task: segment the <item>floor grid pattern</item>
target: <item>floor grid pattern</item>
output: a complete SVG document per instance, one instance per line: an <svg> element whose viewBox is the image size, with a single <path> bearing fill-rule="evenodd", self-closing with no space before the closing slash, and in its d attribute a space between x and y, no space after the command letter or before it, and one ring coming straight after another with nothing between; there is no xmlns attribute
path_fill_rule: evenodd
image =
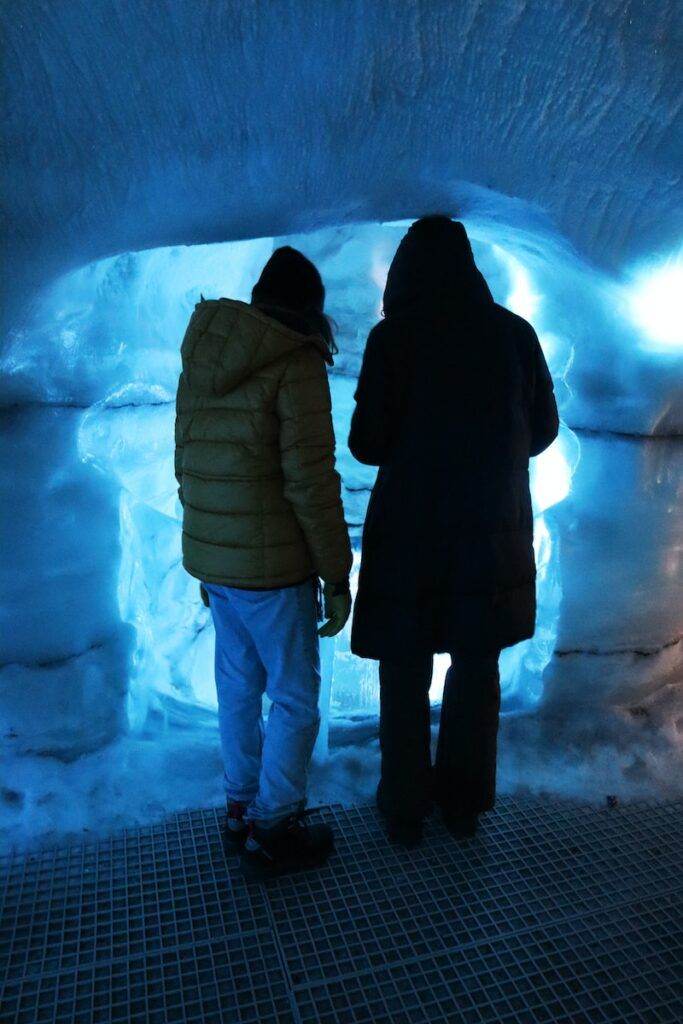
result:
<svg viewBox="0 0 683 1024"><path fill-rule="evenodd" d="M473 840L455 843L435 817L428 822L424 845L410 852L389 845L374 807L320 808L315 817L333 824L338 851L324 869L261 884L245 883L236 856L224 856L220 837L221 811L194 811L102 841L0 858L0 1023L5 1024L119 1022L209 1024L425 1024L439 1022L534 1024L681 1023L683 1014L683 803L639 804L600 808L528 798L501 797Z"/></svg>

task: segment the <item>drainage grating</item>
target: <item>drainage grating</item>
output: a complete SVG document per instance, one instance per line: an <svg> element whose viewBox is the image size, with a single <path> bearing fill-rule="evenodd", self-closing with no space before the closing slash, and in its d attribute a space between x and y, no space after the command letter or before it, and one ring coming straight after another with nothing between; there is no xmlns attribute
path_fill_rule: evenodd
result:
<svg viewBox="0 0 683 1024"><path fill-rule="evenodd" d="M347 1024L425 1024L436 1021L481 1022L508 1022L518 1024L598 1024L602 1022L680 1022L680 996L681 915L683 901L675 907L656 900L634 905L625 917L622 910L598 911L562 924L555 924L438 955L424 957L300 991L299 1001L302 1023ZM677 939L679 962L672 944Z"/></svg>
<svg viewBox="0 0 683 1024"><path fill-rule="evenodd" d="M336 828L338 851L324 870L248 887L239 873L237 857L223 857L217 811L196 811L98 842L0 860L0 1022L224 1022L263 1024L454 1021L641 1022L665 1023L682 1021L683 897L679 866L683 857L682 803L629 805L611 809L501 797L474 840L456 844L435 818L429 822L424 845L410 853L390 846L372 807L321 808L318 815Z"/></svg>
<svg viewBox="0 0 683 1024"><path fill-rule="evenodd" d="M27 1024L31 1022L135 1022L141 1024L165 1024L171 1022L233 1021L247 1024L288 1024L297 1020L293 1012L289 987L279 966L275 941L269 931L213 942L172 948L145 956L111 961L57 974L38 976L8 983L3 996L1 1020Z"/></svg>
<svg viewBox="0 0 683 1024"><path fill-rule="evenodd" d="M50 851L14 861L7 876L4 900L0 894L0 949L9 951L6 965L0 964L10 978L56 971L163 950L168 946L187 945L270 927L265 895L260 889L232 883L220 842L219 821L215 812L194 813L178 816L167 822L94 845Z"/></svg>
<svg viewBox="0 0 683 1024"><path fill-rule="evenodd" d="M480 838L466 844L455 843L441 826L431 827L429 840L417 851L396 851L381 840L371 807L327 816L338 832L346 835L349 853L319 873L283 879L268 893L278 934L294 984L385 965L402 958L429 954L502 936L611 905L656 895L681 883L678 872L683 846L683 836L674 828L660 834L634 814L619 812L559 812L555 817L535 812L520 814L511 809L485 816Z"/></svg>

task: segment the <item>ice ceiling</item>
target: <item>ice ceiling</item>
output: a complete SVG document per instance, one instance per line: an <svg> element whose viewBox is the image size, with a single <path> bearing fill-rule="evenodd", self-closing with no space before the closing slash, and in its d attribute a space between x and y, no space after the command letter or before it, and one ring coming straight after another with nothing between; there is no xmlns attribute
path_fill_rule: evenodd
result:
<svg viewBox="0 0 683 1024"><path fill-rule="evenodd" d="M36 751L74 764L132 732L155 743L171 721L189 730L168 771L151 785L140 816L208 797L177 785L196 774L196 762L182 762L203 714L211 731L210 632L190 582L178 568L178 529L168 442L181 331L198 293L244 297L276 240L298 245L321 266L341 338L333 385L347 515L357 538L372 478L344 449L355 373L402 221L428 211L449 211L465 220L494 294L535 324L554 374L564 425L560 440L533 471L542 597L538 636L504 657L507 708L536 706L558 723L577 719L577 708L638 706L682 681L681 590L683 372L681 8L676 2L502 0L312 3L305 0L157 0L70 0L50 5L18 0L0 7L5 77L3 183L0 485L11 531L2 559L0 717L4 739L0 814L19 815L33 834L74 806L77 820L100 820L124 774L121 750L111 777L89 767L80 804L74 779L30 762ZM352 662L343 640L325 658L334 716L372 709L376 695L373 670ZM153 774L148 748L130 777ZM670 714L666 726L674 742L678 727Z"/></svg>
<svg viewBox="0 0 683 1024"><path fill-rule="evenodd" d="M272 235L348 221L373 221L417 215L425 209L496 207L496 195L510 197L507 220L550 217L561 233L589 261L617 271L650 254L667 256L680 242L683 217L680 201L680 95L681 7L675 0L579 0L549 4L541 0L458 1L414 0L390 6L380 0L363 0L353 5L287 0L204 0L200 7L184 0L71 0L37 7L33 0L17 0L0 8L5 76L3 182L4 254L11 256L7 315L13 319L32 285L107 255L174 244L193 244Z"/></svg>

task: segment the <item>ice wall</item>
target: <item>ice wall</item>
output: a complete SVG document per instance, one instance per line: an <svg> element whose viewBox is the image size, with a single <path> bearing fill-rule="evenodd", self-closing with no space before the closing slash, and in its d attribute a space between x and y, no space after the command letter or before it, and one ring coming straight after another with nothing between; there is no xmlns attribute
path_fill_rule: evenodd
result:
<svg viewBox="0 0 683 1024"><path fill-rule="evenodd" d="M212 673L213 633L195 584L180 567L180 517L172 465L173 402L179 366L178 342L199 293L245 297L273 247L285 241L300 247L320 264L342 348L331 381L347 518L357 544L375 471L352 460L346 445L355 381L368 329L377 318L387 265L406 224L371 224L247 242L156 250L99 261L56 280L42 292L27 323L9 335L1 365L5 394L15 402L2 412L8 438L2 475L5 491L14 497L21 541L3 560L6 651L1 709L5 738L3 781L7 828L26 837L61 826L63 804L70 799L69 827L146 817L219 793ZM658 302L647 307L642 294L656 288L660 267L620 278L597 274L556 237L480 219L468 223L476 254L497 298L534 321L546 351L565 422L558 442L532 465L539 581L538 629L534 639L502 654L504 711L539 711L596 734L605 722L580 707L642 707L681 679L680 458L678 387L683 352ZM347 632L324 650L326 692L319 755L341 738L360 752L336 776L323 766L320 794L364 793L373 760L358 760L369 735L361 722L378 709L376 668L350 656ZM136 771L148 778L143 796L126 793ZM432 698L439 697L446 659L437 659ZM201 774L190 768L193 750L206 768ZM163 778L150 779L154 764L163 765Z"/></svg>
<svg viewBox="0 0 683 1024"><path fill-rule="evenodd" d="M0 482L3 506L2 602L0 606L1 657L0 662L0 717L3 753L39 750L64 759L102 746L126 729L124 709L133 629L117 614L116 579L120 556L118 516L110 485L82 462L75 442L81 414L78 409L39 405L21 407L1 414ZM11 790L11 771L2 784Z"/></svg>
<svg viewBox="0 0 683 1024"><path fill-rule="evenodd" d="M160 694L211 707L215 702L211 680L212 634L192 580L181 571L178 503L172 465L173 402L179 367L178 341L199 293L246 298L273 246L286 242L299 246L319 264L327 284L330 310L337 323L340 350L332 380L338 451L348 523L357 546L375 471L354 462L346 447L355 381L367 333L380 314L381 296L389 260L407 225L398 223L326 229L307 235L219 245L162 249L103 260L60 278L42 294L29 325L11 334L3 362L7 390L18 402L80 405L85 411L70 426L75 457L85 463L117 512L117 546L106 591L97 586L87 609L106 608L133 630L132 661L122 685L129 723L141 727ZM534 321L551 365L563 418L569 412L581 433L601 431L606 420L620 433L647 432L664 419L675 426L677 341L662 340L661 324L650 338L642 285L598 275L576 258L558 237L480 219L468 223L478 259L498 299ZM601 458L600 467L617 457L621 509L634 492L635 468L616 445L588 434L584 443L566 424L557 443L532 464L532 488L536 513L539 612L536 638L502 655L505 710L534 706L543 694L542 676L556 646L564 587L560 557L561 534L571 517L564 507L585 442L591 459ZM638 631L628 607L633 589L624 567L637 579L662 543L669 552L676 523L665 519L673 468L660 488L663 520L635 515L651 541L634 565L628 523L616 557L600 550L613 548L620 529L591 535L590 524L581 527L580 540L596 570L608 574L619 594L607 609L585 590L585 573L572 573L572 561L565 556L568 589L575 595L563 611L562 657L597 645L578 634L588 601L605 651L616 646L609 629L621 636L622 654L644 629L643 642L654 648L675 636L675 614L659 619L660 632L645 635L660 611L656 593L640 609ZM376 712L378 698L376 670L351 657L346 634L334 645L330 702L333 715ZM582 468L583 490L571 523L588 507L594 522L598 508L614 506L614 485L605 488L595 467ZM51 567L52 573L84 574L82 562L71 568L68 554ZM8 604L20 614L12 633L21 636L25 592ZM82 620L76 615L72 623L73 650L83 647ZM438 664L431 697L439 699L446 659ZM25 589L32 574L22 562L13 579ZM674 572L671 592L661 589L664 607L671 610L677 576ZM22 632L30 647L35 622ZM60 466L65 460L59 449L53 457ZM76 738L73 755L86 748ZM560 684L553 692L577 692ZM29 603L41 609L41 597Z"/></svg>
<svg viewBox="0 0 683 1024"><path fill-rule="evenodd" d="M134 631L130 665L124 665L122 685L129 725L140 729L162 695L215 708L212 678L213 636L194 581L181 570L180 515L172 464L173 401L179 368L178 342L199 293L246 298L273 246L284 240L267 238L252 242L155 251L104 260L59 279L41 298L33 323L13 336L5 357L8 389L21 401L79 403L86 410L77 418L76 456L100 474L99 482L118 511L118 565L116 590L119 617ZM388 263L406 224L324 230L304 238L286 238L314 254L327 282L330 308L337 320L341 351L332 378L339 465L344 483L344 497L353 540L358 547L374 470L356 464L346 447L357 371L367 334L378 316ZM534 705L541 694L541 674L552 654L557 629L560 596L558 548L542 514L568 494L579 447L566 428L559 442L535 464L532 480L536 508L539 567L539 628L535 639L502 656L505 707ZM350 656L348 631L328 651L331 714L376 713L378 708L377 668ZM507 251L482 239L474 245L496 293L528 315L536 312L540 298L531 294L524 266ZM46 742L16 723L17 739L41 751ZM447 659L439 659L432 692L433 700L440 697ZM551 337L558 385L568 362ZM77 617L72 626L74 650L80 642L81 626ZM18 583L31 575L22 564L15 576ZM71 736L73 757L86 748ZM54 714L52 732L60 732ZM103 604L91 598L90 609ZM78 562L73 574L85 571ZM61 750L67 751L65 730Z"/></svg>

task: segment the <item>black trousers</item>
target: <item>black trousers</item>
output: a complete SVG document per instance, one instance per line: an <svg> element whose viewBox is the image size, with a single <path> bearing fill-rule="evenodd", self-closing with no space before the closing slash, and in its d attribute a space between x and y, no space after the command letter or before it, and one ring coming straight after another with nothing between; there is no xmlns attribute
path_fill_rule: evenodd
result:
<svg viewBox="0 0 683 1024"><path fill-rule="evenodd" d="M497 738L500 705L499 652L453 652L444 687L435 765L431 766L429 693L433 660L431 654L408 661L379 661L381 777L378 792L378 803L387 815L396 819L413 820L425 817L434 801L454 816L478 813L492 808L495 798Z"/></svg>

